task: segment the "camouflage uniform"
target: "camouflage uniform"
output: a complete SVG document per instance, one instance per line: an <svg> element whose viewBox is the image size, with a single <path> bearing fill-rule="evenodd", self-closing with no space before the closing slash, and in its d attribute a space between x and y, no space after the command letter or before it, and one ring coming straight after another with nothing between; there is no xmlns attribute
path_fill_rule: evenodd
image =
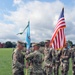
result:
<svg viewBox="0 0 75 75"><path fill-rule="evenodd" d="M33 52L27 55L26 54L26 59L31 61L32 63L32 67L31 65L30 71L32 74L30 75L43 75L42 64L42 54L38 51L37 50Z"/></svg>
<svg viewBox="0 0 75 75"><path fill-rule="evenodd" d="M52 50L49 49L51 48L45 48L44 56L45 54L44 59L44 74L47 75L52 75Z"/></svg>
<svg viewBox="0 0 75 75"><path fill-rule="evenodd" d="M72 61L72 65L73 75L75 75L75 48L72 48L72 55L71 53Z"/></svg>
<svg viewBox="0 0 75 75"><path fill-rule="evenodd" d="M20 50L16 49L15 49L12 56L12 63L13 61L12 66L13 71L12 69L13 72L13 75L24 75L24 66L25 68L24 63L24 56L21 52Z"/></svg>
<svg viewBox="0 0 75 75"><path fill-rule="evenodd" d="M70 53L68 49L69 48L65 48L62 52L61 63L62 70L61 71L62 75L68 75L69 67L69 63Z"/></svg>
<svg viewBox="0 0 75 75"><path fill-rule="evenodd" d="M54 75L59 75L59 71L60 61L61 51L59 50L54 50L53 59L53 67Z"/></svg>

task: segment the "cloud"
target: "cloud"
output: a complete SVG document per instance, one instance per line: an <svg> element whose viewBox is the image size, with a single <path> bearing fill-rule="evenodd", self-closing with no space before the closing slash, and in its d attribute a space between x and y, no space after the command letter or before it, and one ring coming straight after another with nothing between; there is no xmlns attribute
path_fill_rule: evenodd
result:
<svg viewBox="0 0 75 75"><path fill-rule="evenodd" d="M16 4L19 4L23 1L21 0L13 0L13 2L16 6Z"/></svg>
<svg viewBox="0 0 75 75"><path fill-rule="evenodd" d="M13 39L13 41L18 39L20 38L16 36L15 27L13 24L10 24L0 23L0 27L1 25L0 30L0 40L1 38L0 42L2 40L3 43L4 41L9 39L10 40L12 41Z"/></svg>
<svg viewBox="0 0 75 75"><path fill-rule="evenodd" d="M24 3L18 5L16 11L12 11L8 12L11 14L9 15L4 14L4 19L8 21L14 23L12 24L8 24L10 25L4 24L3 24L5 29L7 29L7 33L8 32L13 34L8 36L5 35L5 37L6 37L12 40L13 39L13 40L18 38L25 41L25 34L16 36L15 34L23 30L24 28L25 27L26 27L28 21L30 20L31 34L31 40L36 42L43 41L47 39L51 39L51 37L53 33L56 23L58 19L59 14L60 16L61 9L64 5L66 12L65 10L65 15L67 27L65 31L66 33L67 40L70 39L73 41L74 43L75 41L73 40L72 39L72 37L75 37L75 36L71 36L74 35L74 29L75 31L74 25L75 27L75 21L74 23L75 18L73 17L75 17L74 12L75 14L75 7L72 8L74 9L67 9L67 7L60 1L59 0L55 1L50 3L51 2L32 1L30 1L26 3L22 2ZM19 3L15 1L17 0L13 0L16 2L14 3ZM5 32L6 30L2 31L4 30L1 31ZM72 10L72 12L69 11ZM17 38L14 38L15 36ZM1 33L0 35L2 36ZM18 0L20 1L22 0ZM11 38L12 36L13 38Z"/></svg>

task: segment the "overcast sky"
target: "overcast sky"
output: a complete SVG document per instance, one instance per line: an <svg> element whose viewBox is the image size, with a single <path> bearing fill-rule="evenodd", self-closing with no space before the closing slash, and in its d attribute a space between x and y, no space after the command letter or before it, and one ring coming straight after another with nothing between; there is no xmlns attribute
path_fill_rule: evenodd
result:
<svg viewBox="0 0 75 75"><path fill-rule="evenodd" d="M65 14L66 27L65 31L66 39L69 40L73 41L74 44L75 42L75 0L0 0L0 42L13 41L21 40L25 42L25 33L22 35L16 35L17 33L22 31L26 26L28 22L29 21L30 21L31 35L31 41L35 42L44 41L47 39L51 39L55 27L59 16L61 12L62 7L66 8L65 9L65 11L64 16Z"/></svg>

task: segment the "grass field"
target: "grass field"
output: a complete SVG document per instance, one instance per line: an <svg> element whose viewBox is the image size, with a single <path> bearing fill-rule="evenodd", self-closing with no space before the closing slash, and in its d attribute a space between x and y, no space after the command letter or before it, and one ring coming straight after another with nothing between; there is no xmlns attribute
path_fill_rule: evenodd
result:
<svg viewBox="0 0 75 75"><path fill-rule="evenodd" d="M2 49L1 47L0 52L0 75L11 75L12 73L12 69L11 71L12 67L11 69L12 57L11 59L12 55L12 49L8 48L4 48Z"/></svg>
<svg viewBox="0 0 75 75"><path fill-rule="evenodd" d="M0 75L12 75L12 55L13 49L11 48L0 48ZM67 75L72 75L72 65L70 60L70 67L69 74ZM60 73L59 75L61 75Z"/></svg>

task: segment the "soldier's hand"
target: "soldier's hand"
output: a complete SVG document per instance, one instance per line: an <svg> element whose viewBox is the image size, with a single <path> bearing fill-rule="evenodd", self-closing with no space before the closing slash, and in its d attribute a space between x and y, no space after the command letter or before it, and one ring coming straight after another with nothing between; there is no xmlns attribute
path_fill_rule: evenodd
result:
<svg viewBox="0 0 75 75"><path fill-rule="evenodd" d="M29 68L29 66L30 65L26 64L26 68Z"/></svg>
<svg viewBox="0 0 75 75"><path fill-rule="evenodd" d="M27 54L29 54L31 52L27 50L26 53Z"/></svg>
<svg viewBox="0 0 75 75"><path fill-rule="evenodd" d="M63 58L65 58L65 56L60 56Z"/></svg>
<svg viewBox="0 0 75 75"><path fill-rule="evenodd" d="M75 68L75 65L74 66Z"/></svg>
<svg viewBox="0 0 75 75"><path fill-rule="evenodd" d="M64 56L67 58L68 58L68 56Z"/></svg>
<svg viewBox="0 0 75 75"><path fill-rule="evenodd" d="M29 68L29 65L26 65L26 68Z"/></svg>
<svg viewBox="0 0 75 75"><path fill-rule="evenodd" d="M45 65L48 67L51 65L49 64Z"/></svg>
<svg viewBox="0 0 75 75"><path fill-rule="evenodd" d="M26 68L29 68L29 64L30 63L26 62Z"/></svg>
<svg viewBox="0 0 75 75"><path fill-rule="evenodd" d="M52 67L52 65L48 64L47 67Z"/></svg>
<svg viewBox="0 0 75 75"><path fill-rule="evenodd" d="M49 66L52 67L52 65Z"/></svg>

